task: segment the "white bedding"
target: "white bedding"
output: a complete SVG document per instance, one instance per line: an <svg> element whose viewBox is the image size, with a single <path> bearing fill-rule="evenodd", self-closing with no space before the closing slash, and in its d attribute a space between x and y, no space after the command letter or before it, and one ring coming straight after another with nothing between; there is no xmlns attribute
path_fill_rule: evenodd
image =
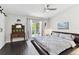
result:
<svg viewBox="0 0 79 59"><path fill-rule="evenodd" d="M59 37L53 36L43 36L34 38L35 39L39 42L40 42L41 46L45 48L49 53L50 54L56 55L67 49L71 47L75 47L76 45L74 41L63 39Z"/></svg>

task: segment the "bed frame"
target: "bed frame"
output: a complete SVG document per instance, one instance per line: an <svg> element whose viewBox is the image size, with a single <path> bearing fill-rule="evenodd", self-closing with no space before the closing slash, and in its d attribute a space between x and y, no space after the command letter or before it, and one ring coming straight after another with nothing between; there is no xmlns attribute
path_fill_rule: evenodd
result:
<svg viewBox="0 0 79 59"><path fill-rule="evenodd" d="M49 55L49 53L42 47L38 44L39 43L34 40L31 40L32 43L39 53L41 55ZM73 33L63 32L55 31L51 31L57 33L70 34L75 35L74 43L75 42L79 47L79 34ZM67 48L67 50L68 50L68 49ZM66 50L65 49L65 51L66 51ZM62 52L61 51L61 53L62 53Z"/></svg>
<svg viewBox="0 0 79 59"><path fill-rule="evenodd" d="M59 33L67 34L71 34L75 36L74 42L77 44L79 44L79 34L75 33L63 32L56 31L52 31L52 32Z"/></svg>
<svg viewBox="0 0 79 59"><path fill-rule="evenodd" d="M35 40L31 40L32 43L40 55L49 55L49 53L38 44Z"/></svg>

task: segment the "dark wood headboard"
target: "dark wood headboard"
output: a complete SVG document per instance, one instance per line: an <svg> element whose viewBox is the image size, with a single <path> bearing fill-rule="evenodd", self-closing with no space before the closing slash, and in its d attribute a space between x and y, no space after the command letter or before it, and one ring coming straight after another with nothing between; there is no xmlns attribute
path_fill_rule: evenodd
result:
<svg viewBox="0 0 79 59"><path fill-rule="evenodd" d="M75 33L63 32L57 31L53 31L51 32L60 33L67 34L71 34L75 36L74 42L75 41L77 43L79 43L79 34Z"/></svg>
<svg viewBox="0 0 79 59"><path fill-rule="evenodd" d="M63 32L57 31L53 31L51 32L60 33L67 34L78 35L79 37L79 34L75 33Z"/></svg>

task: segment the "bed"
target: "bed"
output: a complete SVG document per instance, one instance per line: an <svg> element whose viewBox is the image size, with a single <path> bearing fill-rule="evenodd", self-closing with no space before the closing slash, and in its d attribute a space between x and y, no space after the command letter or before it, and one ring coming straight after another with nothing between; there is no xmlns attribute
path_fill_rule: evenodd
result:
<svg viewBox="0 0 79 59"><path fill-rule="evenodd" d="M33 40L36 44L34 45L37 45L43 49L47 54L52 55L57 55L64 51L65 50L70 48L74 48L76 45L75 41L74 43L75 36L69 35L71 34L66 34L54 33L53 35L49 36L41 36L32 38L35 40ZM59 35L58 36L58 34L59 34Z"/></svg>

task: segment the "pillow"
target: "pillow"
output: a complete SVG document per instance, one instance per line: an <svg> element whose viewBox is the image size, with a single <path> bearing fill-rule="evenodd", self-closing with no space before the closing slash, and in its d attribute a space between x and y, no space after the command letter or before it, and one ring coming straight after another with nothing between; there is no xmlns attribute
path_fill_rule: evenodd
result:
<svg viewBox="0 0 79 59"><path fill-rule="evenodd" d="M57 33L53 32L52 35L53 36L57 36L58 38L59 34L60 33Z"/></svg>
<svg viewBox="0 0 79 59"><path fill-rule="evenodd" d="M64 39L73 40L72 35L70 34L61 34L58 36Z"/></svg>
<svg viewBox="0 0 79 59"><path fill-rule="evenodd" d="M71 36L73 41L75 39L75 35L74 35Z"/></svg>

